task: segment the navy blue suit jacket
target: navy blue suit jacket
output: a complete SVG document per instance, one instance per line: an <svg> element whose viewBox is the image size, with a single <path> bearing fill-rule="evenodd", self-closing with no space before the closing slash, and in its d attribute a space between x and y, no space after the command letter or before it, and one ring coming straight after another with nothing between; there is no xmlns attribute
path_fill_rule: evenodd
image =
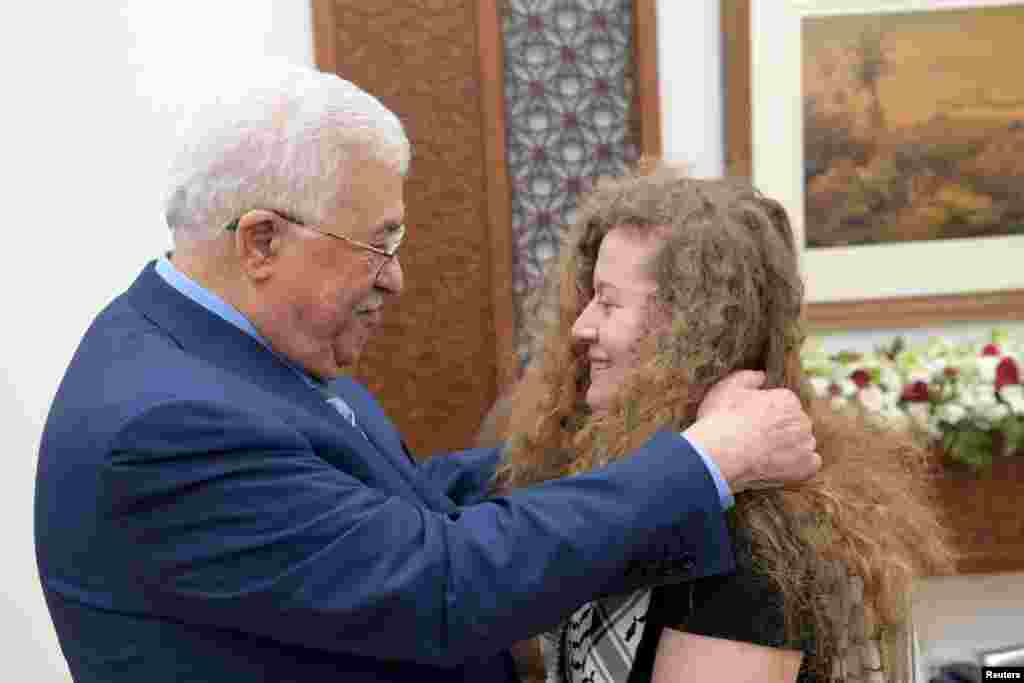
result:
<svg viewBox="0 0 1024 683"><path fill-rule="evenodd" d="M83 338L55 397L42 438L36 490L36 549L42 585L69 668L78 682L244 681L515 681L507 647L550 626L580 604L596 596L731 570L733 560L716 490L699 457L677 434L659 433L633 456L600 471L550 483L488 500L482 493L499 455L492 449L438 456L419 466L408 456L397 431L365 389L348 379L335 384L355 411L368 439L349 426L320 395L254 339L177 292L156 275L151 262L128 291L100 313Z"/></svg>

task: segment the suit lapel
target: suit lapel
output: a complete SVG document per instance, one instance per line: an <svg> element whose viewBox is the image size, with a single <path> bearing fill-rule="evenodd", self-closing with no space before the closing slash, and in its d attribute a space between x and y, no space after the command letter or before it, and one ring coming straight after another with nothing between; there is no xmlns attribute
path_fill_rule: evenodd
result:
<svg viewBox="0 0 1024 683"><path fill-rule="evenodd" d="M368 438L380 449L392 455L401 454L395 461L407 467L411 462L411 457L405 453L401 439L393 424L385 415L377 402L370 397L367 390L348 377L342 377L330 383L330 389L345 400L354 411L361 426L367 434Z"/></svg>
<svg viewBox="0 0 1024 683"><path fill-rule="evenodd" d="M415 468L409 459L395 457L395 453L403 453L401 440L375 402L357 394L357 400L350 401L347 394L341 394L355 411L362 427L370 438L369 442L330 405L317 390L310 386L281 360L250 335L191 300L166 283L155 271L155 262L150 262L126 293L126 297L133 307L168 334L178 346L218 367L241 377L330 424L334 442L344 441L349 450L355 451L375 469L384 464L394 480L411 493L421 491L414 483L416 477Z"/></svg>
<svg viewBox="0 0 1024 683"><path fill-rule="evenodd" d="M348 377L341 377L331 383L330 388L347 402L355 413L360 425L379 452L386 456L401 471L407 476L410 483L417 491L422 499L434 509L445 512L451 512L457 507L452 501L440 492L426 486L419 474L418 466L391 420L386 415L378 403L365 387Z"/></svg>

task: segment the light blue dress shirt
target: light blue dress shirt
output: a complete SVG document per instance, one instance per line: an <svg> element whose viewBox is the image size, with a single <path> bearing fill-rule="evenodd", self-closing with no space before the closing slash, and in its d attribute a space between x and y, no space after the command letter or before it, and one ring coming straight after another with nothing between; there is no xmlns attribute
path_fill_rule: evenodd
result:
<svg viewBox="0 0 1024 683"><path fill-rule="evenodd" d="M170 286L212 313L234 325L251 336L280 359L312 387L316 388L318 384L313 378L286 359L277 354L261 336L251 322L236 309L217 295L199 284L177 269L165 256L156 262L155 270ZM728 509L734 505L734 498L717 465L700 446L680 433L681 437L686 440L702 459L716 486L723 508ZM339 405L332 400L332 404L355 425L353 412L342 399L338 398Z"/></svg>
<svg viewBox="0 0 1024 683"><path fill-rule="evenodd" d="M716 486L722 506L723 510L729 510L734 504L734 498L728 485L715 461L707 454L699 444L690 440L681 432L680 436L689 443L692 448L696 451L703 461Z"/></svg>

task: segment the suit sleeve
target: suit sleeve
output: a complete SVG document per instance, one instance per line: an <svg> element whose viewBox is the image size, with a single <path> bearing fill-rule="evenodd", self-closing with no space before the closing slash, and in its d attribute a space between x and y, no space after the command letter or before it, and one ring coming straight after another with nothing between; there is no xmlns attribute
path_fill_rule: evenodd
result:
<svg viewBox="0 0 1024 683"><path fill-rule="evenodd" d="M425 460L420 466L421 476L426 479L433 488L443 492L458 505L467 505L481 502L487 495L490 482L500 460L501 448L481 448L449 454L437 455Z"/></svg>
<svg viewBox="0 0 1024 683"><path fill-rule="evenodd" d="M699 457L676 433L659 433L634 455L597 472L552 482L442 514L367 486L354 458L350 473L319 459L301 434L283 422L219 403L176 401L154 406L129 421L114 439L101 480L101 499L121 571L145 611L180 620L239 630L312 647L445 666L502 650L519 640L548 628L578 605L600 595L731 570L733 564L728 534L715 488Z"/></svg>

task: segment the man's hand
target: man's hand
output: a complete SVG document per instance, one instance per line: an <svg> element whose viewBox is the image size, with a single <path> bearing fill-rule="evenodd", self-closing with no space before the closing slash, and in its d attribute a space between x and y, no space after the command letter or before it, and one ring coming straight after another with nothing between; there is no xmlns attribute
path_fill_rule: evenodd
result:
<svg viewBox="0 0 1024 683"><path fill-rule="evenodd" d="M764 372L740 371L730 375L712 387L704 398L698 410L698 421L685 431L687 438L699 445L715 461L734 493L744 490L780 486L788 482L804 480L815 474L821 465L821 458L815 451L816 443L811 431L811 422L794 393L786 389L760 389L765 379Z"/></svg>

